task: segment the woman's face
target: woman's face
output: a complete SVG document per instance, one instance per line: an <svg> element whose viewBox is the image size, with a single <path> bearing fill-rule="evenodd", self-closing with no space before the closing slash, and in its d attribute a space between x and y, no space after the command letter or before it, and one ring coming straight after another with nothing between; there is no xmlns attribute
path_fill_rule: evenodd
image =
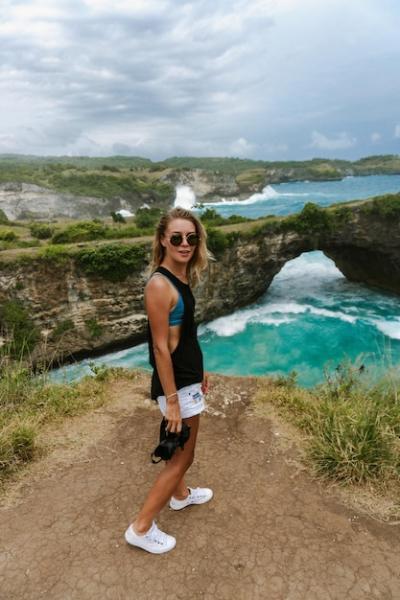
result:
<svg viewBox="0 0 400 600"><path fill-rule="evenodd" d="M191 234L197 234L195 224L188 220L178 218L170 221L166 229L165 234L161 240L162 245L166 251L166 256L177 262L187 264L193 256L197 246L191 246L187 240L187 236ZM171 236L174 236L180 234L182 239L181 243L177 246L171 243Z"/></svg>

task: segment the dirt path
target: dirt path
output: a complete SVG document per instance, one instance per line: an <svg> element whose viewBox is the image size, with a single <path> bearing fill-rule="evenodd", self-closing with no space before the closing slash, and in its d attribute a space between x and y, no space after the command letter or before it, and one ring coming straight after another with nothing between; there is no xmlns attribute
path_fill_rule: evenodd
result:
<svg viewBox="0 0 400 600"><path fill-rule="evenodd" d="M216 495L209 505L192 507L177 513L164 508L158 522L163 528L177 537L177 547L168 555L154 556L126 545L122 535L160 466L149 463L149 452L154 445L159 421L158 411L146 399L146 376L141 376L135 381L125 381L113 387L113 400L105 407L89 415L71 420L53 438L59 441L50 455L33 465L3 501L0 511L0 600L176 600L182 599L289 600L400 599L400 528L379 523L351 512L292 464L293 449L281 449L279 425L254 417L249 401L257 382L251 379L214 377L214 389L210 396L208 413L202 417L197 456L188 479L189 484L211 486Z"/></svg>

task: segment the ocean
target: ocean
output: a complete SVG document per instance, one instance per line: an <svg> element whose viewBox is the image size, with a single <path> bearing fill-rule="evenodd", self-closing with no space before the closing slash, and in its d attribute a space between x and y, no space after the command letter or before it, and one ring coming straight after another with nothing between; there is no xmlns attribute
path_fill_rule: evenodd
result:
<svg viewBox="0 0 400 600"><path fill-rule="evenodd" d="M287 376L295 370L299 384L308 387L322 382L328 373L334 371L344 361L351 361L356 368L363 366L365 372L375 377L385 370L400 364L400 300L398 296L347 281L331 260L321 252L313 251L302 255L286 264L275 278L264 296L252 305L199 326L199 339L203 350L206 369L213 372L242 375L272 375ZM325 206L338 202L400 191L400 176L381 176L348 177L341 181L321 182L296 182L267 186L260 194L255 194L243 201L233 200L207 204L224 216L238 214L254 218L268 214L283 215L297 212L309 201ZM117 366L149 368L146 344L63 367L52 372L52 379L70 381L92 372L89 363ZM176 204L191 206L194 197L191 190L182 186L178 190Z"/></svg>

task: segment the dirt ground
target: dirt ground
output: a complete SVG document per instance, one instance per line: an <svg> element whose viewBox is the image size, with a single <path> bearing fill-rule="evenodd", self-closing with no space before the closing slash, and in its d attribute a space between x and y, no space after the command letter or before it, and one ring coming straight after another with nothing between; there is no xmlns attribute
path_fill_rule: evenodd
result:
<svg viewBox="0 0 400 600"><path fill-rule="evenodd" d="M177 547L168 554L156 556L126 545L123 534L161 465L152 465L149 456L156 442L159 420L158 410L147 398L148 381L146 375L112 385L110 403L88 415L77 417L46 433L51 447L47 455L32 465L10 486L0 505L0 600L175 600L179 599L292 600L335 600L400 599L400 527L381 523L346 508L341 501L297 466L294 447L280 442L284 434L278 422L254 416L250 400L257 384L254 379L213 377L207 412L202 416L196 458L187 478L188 485L213 487L215 496L209 504L190 507L178 513L165 508L158 519L159 526L177 538Z"/></svg>

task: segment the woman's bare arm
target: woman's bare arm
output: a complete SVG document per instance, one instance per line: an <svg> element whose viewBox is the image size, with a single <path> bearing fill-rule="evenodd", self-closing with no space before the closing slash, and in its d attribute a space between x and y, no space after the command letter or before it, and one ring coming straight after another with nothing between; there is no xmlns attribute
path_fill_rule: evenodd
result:
<svg viewBox="0 0 400 600"><path fill-rule="evenodd" d="M161 277L152 277L145 287L145 304L152 335L154 355L158 374L163 390L165 396L172 396L167 399L167 412L166 417L168 421L168 430L172 432L180 432L182 424L171 356L168 343L169 331L169 314L173 299L171 286L168 281Z"/></svg>

